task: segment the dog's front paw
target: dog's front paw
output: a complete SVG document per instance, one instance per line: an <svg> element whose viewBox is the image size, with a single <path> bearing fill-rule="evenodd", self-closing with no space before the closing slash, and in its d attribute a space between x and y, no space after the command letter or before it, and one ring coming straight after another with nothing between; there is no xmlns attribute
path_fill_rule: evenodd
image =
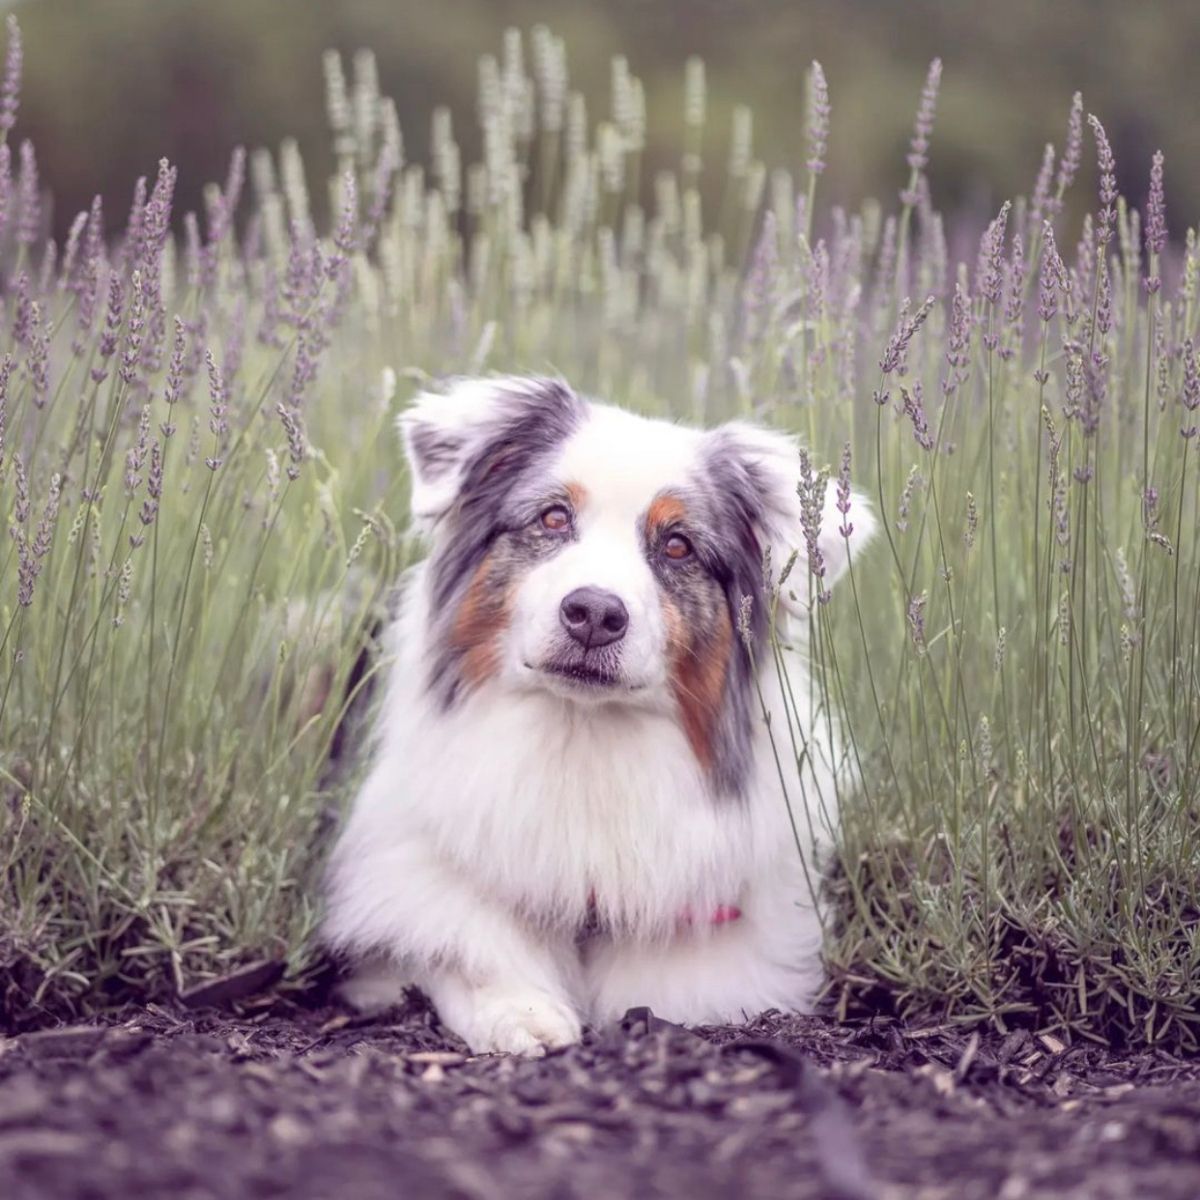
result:
<svg viewBox="0 0 1200 1200"><path fill-rule="evenodd" d="M539 1057L548 1049L566 1046L579 1041L582 1031L579 1018L567 1005L542 990L488 988L477 991L465 1028L457 1030L475 1053L506 1053Z"/></svg>

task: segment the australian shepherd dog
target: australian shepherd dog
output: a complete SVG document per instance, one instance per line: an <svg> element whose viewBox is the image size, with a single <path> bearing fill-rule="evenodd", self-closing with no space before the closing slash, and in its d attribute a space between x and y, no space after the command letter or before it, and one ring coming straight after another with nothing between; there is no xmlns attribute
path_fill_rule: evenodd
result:
<svg viewBox="0 0 1200 1200"><path fill-rule="evenodd" d="M584 1023L606 1023L636 1005L681 1024L738 1022L769 1008L803 1010L821 983L820 926L813 898L822 832L830 827L842 756L830 716L814 713L804 665L810 592L803 563L774 598L764 583L764 555L780 568L802 546L798 447L784 435L738 421L707 431L644 417L581 397L558 379L491 378L458 382L446 395L423 394L399 418L412 479L412 517L429 541L429 557L409 573L388 639L388 683L376 721L372 764L330 862L325 931L329 943L356 967L346 997L363 1009L395 1003L409 984L423 988L444 1023L477 1052L537 1053L578 1040ZM857 494L847 515L835 510L831 484L819 538L826 587L850 565L874 524Z"/></svg>

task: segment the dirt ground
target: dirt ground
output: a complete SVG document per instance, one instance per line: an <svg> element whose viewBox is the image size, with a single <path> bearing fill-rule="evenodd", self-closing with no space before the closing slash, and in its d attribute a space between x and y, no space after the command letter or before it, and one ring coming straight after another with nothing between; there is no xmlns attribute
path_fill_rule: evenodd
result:
<svg viewBox="0 0 1200 1200"><path fill-rule="evenodd" d="M1070 1046L1025 1033L981 1037L949 1029L914 1029L883 1020L844 1025L819 1017L765 1017L749 1027L684 1031L637 1009L618 1025L590 1034L584 1044L538 1061L468 1056L416 998L405 1010L371 1023L332 1009L238 1016L148 1007L109 1024L42 1030L0 1040L0 1195L4 1200L275 1197L365 1200L392 1198L587 1197L789 1197L828 1200L1021 1200L1034 1197L1163 1200L1200 1197L1200 1064L1150 1052L1120 1057L1085 1043Z"/></svg>

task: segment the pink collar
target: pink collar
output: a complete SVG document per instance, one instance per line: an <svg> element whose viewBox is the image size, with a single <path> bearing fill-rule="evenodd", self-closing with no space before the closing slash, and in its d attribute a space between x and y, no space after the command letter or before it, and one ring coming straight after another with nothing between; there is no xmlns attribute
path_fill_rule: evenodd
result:
<svg viewBox="0 0 1200 1200"><path fill-rule="evenodd" d="M718 926L740 920L743 915L741 908L734 904L717 904L706 922L711 926ZM594 927L598 922L597 904L594 890L588 896L588 913L584 927ZM684 928L697 924L695 914L690 906L684 906L677 919L677 927Z"/></svg>

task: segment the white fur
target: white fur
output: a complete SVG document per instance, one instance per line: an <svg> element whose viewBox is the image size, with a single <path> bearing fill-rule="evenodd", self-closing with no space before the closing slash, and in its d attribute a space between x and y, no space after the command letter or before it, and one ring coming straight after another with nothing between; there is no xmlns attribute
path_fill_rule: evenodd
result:
<svg viewBox="0 0 1200 1200"><path fill-rule="evenodd" d="M749 785L742 800L713 798L676 716L656 587L637 534L639 516L662 487L683 485L698 463L704 433L593 404L588 418L561 448L549 475L584 485L588 498L577 541L529 572L518 587L498 673L445 712L426 690L432 603L426 563L411 570L401 612L389 633L390 676L380 715L375 760L333 856L325 929L330 943L363 964L346 995L366 1008L396 1000L407 983L424 988L444 1021L476 1051L534 1053L578 1039L582 1024L607 1022L638 1004L680 1023L740 1021L767 1008L803 1009L821 982L820 931L806 869L815 887L819 844L834 822L838 749L825 743L826 722L811 720L802 653L789 653L789 674L812 764L801 779L794 768L783 702L773 665L765 664L760 679L785 772L786 799L765 721L756 720ZM543 648L557 635L557 606L567 590L582 585L607 587L622 596L631 616L622 656L624 686L599 698L538 671ZM472 381L446 396L422 397L402 422L443 425L469 449L513 381ZM792 446L782 436L740 425L735 432L782 478L770 537L777 565L800 540ZM414 504L436 539L461 477L441 467L436 480L414 479ZM838 513L826 511L822 541L832 576L845 567ZM871 533L871 514L855 496L854 552ZM589 916L589 895L606 933L577 945L577 932ZM714 926L707 916L724 903L740 907L741 919ZM800 641L803 622L787 635Z"/></svg>

